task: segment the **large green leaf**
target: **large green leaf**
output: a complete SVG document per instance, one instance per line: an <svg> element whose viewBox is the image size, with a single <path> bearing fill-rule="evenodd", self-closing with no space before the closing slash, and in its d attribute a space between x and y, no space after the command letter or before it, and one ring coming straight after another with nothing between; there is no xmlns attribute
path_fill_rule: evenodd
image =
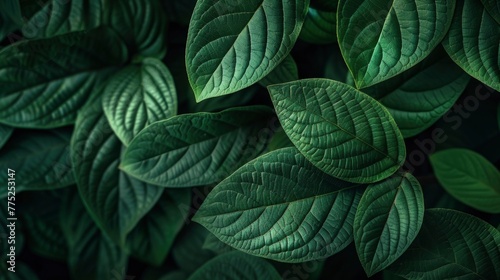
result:
<svg viewBox="0 0 500 280"><path fill-rule="evenodd" d="M297 66L292 56L288 55L283 61L266 76L263 79L259 81L259 84L265 87L270 86L268 85L283 83L293 81L298 79L298 71Z"/></svg>
<svg viewBox="0 0 500 280"><path fill-rule="evenodd" d="M125 252L115 245L106 235L101 232L87 212L78 195L69 195L65 200L62 206L61 217L61 224L64 235L69 248L67 261L72 279L79 280L83 280L94 279L98 280L103 279L116 279L116 274L120 272L126 267L127 259Z"/></svg>
<svg viewBox="0 0 500 280"><path fill-rule="evenodd" d="M205 185L218 182L239 167L259 154L266 148L269 134L260 132L264 130L273 114L270 108L262 106L231 108L219 113L201 113L180 115L164 121L160 121L152 124L139 133L126 150L123 161L120 168L129 174L143 181L162 186L171 187L188 187Z"/></svg>
<svg viewBox="0 0 500 280"><path fill-rule="evenodd" d="M46 38L71 32L87 30L98 27L105 21L105 12L109 7L108 0L74 0L68 1L54 0L50 0L30 18L24 24L22 30L23 36L30 39L37 38Z"/></svg>
<svg viewBox="0 0 500 280"><path fill-rule="evenodd" d="M56 127L70 124L75 121L77 112L87 100L91 92L97 88L110 73L113 67L127 61L127 49L114 32L104 28L100 28L91 31L71 33L52 38L21 42L5 48L0 51L0 100L0 122L14 126L41 128Z"/></svg>
<svg viewBox="0 0 500 280"><path fill-rule="evenodd" d="M416 239L402 257L390 267L390 270L407 279L500 279L500 232L485 222L471 215L448 209L426 209L423 225Z"/></svg>
<svg viewBox="0 0 500 280"><path fill-rule="evenodd" d="M268 153L244 165L215 187L209 194L192 220L203 225L222 241L244 252L254 255L284 262L301 262L329 257L347 246L352 241L353 223L357 205L361 196L360 185L338 180L322 172L305 159L293 146Z"/></svg>
<svg viewBox="0 0 500 280"><path fill-rule="evenodd" d="M299 37L300 39L310 43L317 44L327 44L336 42L336 26L337 14L336 12L332 12L317 10L311 7L310 7Z"/></svg>
<svg viewBox="0 0 500 280"><path fill-rule="evenodd" d="M417 235L423 222L424 208L424 198L419 182L409 172L372 185L367 188L360 201L354 221L354 240L360 261L369 277L386 268L405 252Z"/></svg>
<svg viewBox="0 0 500 280"><path fill-rule="evenodd" d="M136 225L143 216L151 209L162 194L163 189L158 187L146 184L128 176L118 169L122 149L122 145L111 129L103 112L100 98L95 100L81 111L76 122L75 129L71 142L71 157L78 187L81 197L90 214L100 228L114 241L122 245L126 236Z"/></svg>
<svg viewBox="0 0 500 280"><path fill-rule="evenodd" d="M74 176L72 170L69 149L70 140L72 131L66 128L49 130L16 130L11 138L0 152L0 166L15 170L16 174L16 192L31 190L43 190L60 188L68 186L75 183ZM9 178L7 172L0 172L0 180L7 182ZM7 187L0 188L0 197L7 196Z"/></svg>
<svg viewBox="0 0 500 280"><path fill-rule="evenodd" d="M177 96L173 79L167 67L159 60L152 58L146 58L141 64L128 66L113 76L107 83L104 89L103 104L105 114L112 128L123 143L127 146L136 135L150 123L168 118L177 114Z"/></svg>
<svg viewBox="0 0 500 280"><path fill-rule="evenodd" d="M199 225L192 222L177 238L172 249L172 256L177 265L185 272L192 273L209 260L216 256L216 254L210 250L203 249L202 247L207 237L210 233L206 229Z"/></svg>
<svg viewBox="0 0 500 280"><path fill-rule="evenodd" d="M500 2L496 0L481 0L482 4L483 2L484 7L489 14L495 19L498 24L500 24Z"/></svg>
<svg viewBox="0 0 500 280"><path fill-rule="evenodd" d="M0 1L0 41L2 41L5 37L18 28L22 25L22 19L20 6L18 0L7 0L3 1Z"/></svg>
<svg viewBox="0 0 500 280"><path fill-rule="evenodd" d="M404 82L394 90L390 92L386 92L386 95L379 100L389 111L394 118L401 132L404 137L411 137L420 133L429 127L445 114L453 105L457 100L465 89L470 79L471 78L458 67L445 55L443 58L429 65L419 67L420 71L416 73L402 74L400 79Z"/></svg>
<svg viewBox="0 0 500 280"><path fill-rule="evenodd" d="M405 157L405 145L399 129L387 110L375 100L367 95L345 84L336 81L323 79L307 79L268 87L279 118L285 131L293 143L306 158L319 168L330 175L346 181L362 183L369 183L381 180L393 174L403 164Z"/></svg>
<svg viewBox="0 0 500 280"><path fill-rule="evenodd" d="M465 204L485 212L494 213L500 213L500 173L495 166L482 156L471 150L457 148L440 151L430 156L430 160L439 183L454 197Z"/></svg>
<svg viewBox="0 0 500 280"><path fill-rule="evenodd" d="M11 136L14 130L12 127L5 125L0 124L0 149L4 146Z"/></svg>
<svg viewBox="0 0 500 280"><path fill-rule="evenodd" d="M358 88L366 87L386 80L412 67L425 58L439 44L446 34L451 23L453 13L455 6L455 0L393 0L389 1L383 0L341 0L339 4L337 30L338 39L343 56L353 75Z"/></svg>
<svg viewBox="0 0 500 280"><path fill-rule="evenodd" d="M111 1L111 8L109 17L109 25L126 41L130 48L132 53L146 57L153 57L161 59L165 56L167 50L166 41L167 28L166 15L159 1L129 0L124 1Z"/></svg>
<svg viewBox="0 0 500 280"><path fill-rule="evenodd" d="M170 250L177 235L185 223L189 212L179 207L179 204L189 205L191 201L190 190L166 190L157 203L148 214L141 219L133 231L127 237L127 244L132 256L146 263L157 266L162 264Z"/></svg>
<svg viewBox="0 0 500 280"><path fill-rule="evenodd" d="M500 92L500 60L499 56L500 48L500 25L486 10L479 0L457 0L457 5L452 24L446 37L443 41L443 46L453 60L470 75Z"/></svg>
<svg viewBox="0 0 500 280"><path fill-rule="evenodd" d="M288 55L297 39L307 11L309 0L292 0L288 1L272 0L250 0L236 2L232 0L203 0L197 2L190 24L187 43L186 62L189 80L198 101L235 92L256 83L267 75Z"/></svg>
<svg viewBox="0 0 500 280"><path fill-rule="evenodd" d="M219 256L206 263L188 278L188 280L211 280L215 279L238 280L252 280L256 279L263 280L277 280L282 279L281 277L271 264L264 260L238 252L231 252Z"/></svg>

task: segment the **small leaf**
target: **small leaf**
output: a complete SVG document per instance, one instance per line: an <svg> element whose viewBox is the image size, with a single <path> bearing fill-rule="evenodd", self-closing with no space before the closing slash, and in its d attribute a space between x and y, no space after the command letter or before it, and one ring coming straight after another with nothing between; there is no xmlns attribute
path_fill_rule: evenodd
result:
<svg viewBox="0 0 500 280"><path fill-rule="evenodd" d="M167 67L159 60L152 58L147 58L139 65L130 65L119 72L109 79L104 89L103 103L104 111L110 125L116 134L125 145L128 145L137 134L149 124L161 120L171 117L177 114L177 95L173 79Z"/></svg>
<svg viewBox="0 0 500 280"><path fill-rule="evenodd" d="M145 182L168 187L186 187L206 185L217 182L245 163L261 153L267 147L269 133L261 133L266 127L272 116L270 108L262 106L249 106L230 109L217 113L207 113L187 114L178 116L152 124L139 133L126 150L121 167L125 172Z"/></svg>
<svg viewBox="0 0 500 280"><path fill-rule="evenodd" d="M495 166L482 156L470 150L456 148L440 151L430 156L430 160L439 183L455 198L465 204L485 212L492 213L500 213L500 173Z"/></svg>
<svg viewBox="0 0 500 280"><path fill-rule="evenodd" d="M418 234L423 221L424 207L424 197L419 182L408 172L399 176L392 177L368 187L361 198L354 222L354 240L360 261L369 277L386 268L403 254Z"/></svg>
<svg viewBox="0 0 500 280"><path fill-rule="evenodd" d="M265 77L259 81L259 84L265 87L270 85L288 82L293 81L298 79L298 71L297 66L292 56L288 55L284 60Z"/></svg>
<svg viewBox="0 0 500 280"><path fill-rule="evenodd" d="M271 264L264 260L238 252L231 252L219 256L211 260L205 264L189 277L188 280L211 280L215 279L238 280L252 280L256 279L263 280L277 280L282 279L281 277Z"/></svg>
<svg viewBox="0 0 500 280"><path fill-rule="evenodd" d="M453 210L445 209L430 209L425 212L424 222L418 236L403 256L389 268L394 273L407 279L500 279L500 249L500 232L490 225L474 216Z"/></svg>
<svg viewBox="0 0 500 280"><path fill-rule="evenodd" d="M248 163L236 171L214 188L207 197L193 219L204 226L225 243L239 250L250 254L283 262L301 262L329 257L346 247L352 240L354 216L361 194L359 185L338 180L325 174L311 164L294 148L284 148L266 154Z"/></svg>
<svg viewBox="0 0 500 280"><path fill-rule="evenodd" d="M126 236L136 225L143 216L151 209L161 196L163 189L156 186L146 184L128 176L118 169L121 154L123 149L122 145L111 129L102 110L101 99L97 99L80 111L71 142L71 156L79 192L82 199L90 214L100 228L114 241L123 246Z"/></svg>
<svg viewBox="0 0 500 280"><path fill-rule="evenodd" d="M127 245L131 252L132 256L146 263L156 266L160 266L167 256L177 235L183 226L187 217L188 212L180 208L177 204L182 203L189 205L191 201L190 190L170 190L164 192L155 206L139 222L133 231L127 237Z"/></svg>
<svg viewBox="0 0 500 280"><path fill-rule="evenodd" d="M310 7L300 34L299 38L304 41L309 43L318 44L328 44L333 43L337 41L336 34L336 23L337 13L318 10Z"/></svg>
<svg viewBox="0 0 500 280"><path fill-rule="evenodd" d="M0 166L12 169L22 177L16 181L16 193L28 190L42 190L55 189L69 186L75 183L75 179L73 174L69 150L70 139L72 131L66 128L60 128L60 129L32 131L22 130L16 130L11 138L0 151ZM8 181L8 172L0 172L0 179L4 182ZM0 189L0 197L7 197L7 187Z"/></svg>
<svg viewBox="0 0 500 280"><path fill-rule="evenodd" d="M197 3L190 23L187 42L186 63L189 80L197 101L232 93L247 87L259 81L272 71L288 55L297 39L307 11L309 0L278 1L274 0L248 0L244 1L222 0L204 0Z"/></svg>
<svg viewBox="0 0 500 280"><path fill-rule="evenodd" d="M405 157L405 145L399 129L387 110L377 101L365 94L345 84L336 81L323 79L307 79L268 87L274 105L283 128L293 143L306 158L323 171L330 175L346 181L358 183L372 183L386 178L394 173L403 164Z"/></svg>
<svg viewBox="0 0 500 280"><path fill-rule="evenodd" d="M12 127L5 125L0 124L0 149L4 146L9 139L12 134L12 133L14 130Z"/></svg>
<svg viewBox="0 0 500 280"><path fill-rule="evenodd" d="M104 27L90 31L72 33L52 38L28 41L11 45L0 51L0 89L0 122L16 127L39 128L49 128L62 126L73 123L76 118L77 111L84 105L92 92L98 88L117 66L126 61L128 56L126 46L122 43L114 32Z"/></svg>
<svg viewBox="0 0 500 280"><path fill-rule="evenodd" d="M391 1L379 0L340 0L338 10L338 24L337 29L338 39L343 56L353 75L358 88L362 88L379 83L405 71L424 59L439 44L446 34L450 25L455 5L455 0L395 0Z"/></svg>
<svg viewBox="0 0 500 280"><path fill-rule="evenodd" d="M498 57L500 50L500 23L496 22L492 16L488 13L480 2L475 0L457 0L457 6L454 15L453 22L447 35L443 41L443 45L446 51L455 62L466 72L473 77L500 92L500 61Z"/></svg>

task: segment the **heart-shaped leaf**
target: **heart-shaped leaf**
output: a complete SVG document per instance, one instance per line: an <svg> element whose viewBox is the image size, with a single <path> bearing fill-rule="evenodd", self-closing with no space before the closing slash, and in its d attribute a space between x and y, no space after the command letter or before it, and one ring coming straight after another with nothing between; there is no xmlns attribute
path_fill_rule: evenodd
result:
<svg viewBox="0 0 500 280"><path fill-rule="evenodd" d="M141 64L128 66L109 79L104 89L103 103L104 111L110 125L122 142L127 146L137 134L149 124L153 122L169 118L177 114L177 96L173 79L167 67L159 60L152 58L146 58Z"/></svg>
<svg viewBox="0 0 500 280"><path fill-rule="evenodd" d="M405 145L399 129L388 111L377 101L365 94L345 84L336 81L323 79L307 79L268 87L274 105L283 128L293 143L305 157L317 167L330 175L346 181L360 183L372 183L386 178L394 173L403 164L405 157Z"/></svg>
<svg viewBox="0 0 500 280"><path fill-rule="evenodd" d="M270 108L262 106L232 108L218 113L207 113L185 114L152 124L139 133L126 150L121 167L127 173L143 181L162 186L171 187L186 187L206 185L217 182L245 163L257 156L266 148L271 132L267 127L273 115Z"/></svg>
<svg viewBox="0 0 500 280"><path fill-rule="evenodd" d="M446 34L450 25L455 5L455 0L393 0L389 1L383 0L341 0L339 4L337 29L338 39L343 56L353 75L358 88L363 88L386 80L414 66L425 58L439 44Z"/></svg>
<svg viewBox="0 0 500 280"><path fill-rule="evenodd" d="M390 267L391 271L407 279L500 279L500 232L492 226L474 216L453 210L445 209L430 209L425 212L423 225L417 237L405 254L395 263Z"/></svg>
<svg viewBox="0 0 500 280"><path fill-rule="evenodd" d="M448 33L443 42L443 46L452 59L466 72L473 77L500 92L500 60L498 57L500 50L500 23L496 21L486 10L480 1L472 0L457 0L457 5L452 24Z"/></svg>
<svg viewBox="0 0 500 280"><path fill-rule="evenodd" d="M419 182L409 172L399 176L395 176L378 183L368 186L361 199L356 214L354 224L354 240L360 261L369 277L389 266L405 252L417 235L423 222L424 208L424 197Z"/></svg>
<svg viewBox="0 0 500 280"><path fill-rule="evenodd" d="M247 0L243 1L225 0L203 0L197 2L190 24L187 43L186 62L189 80L197 101L232 93L254 84L266 76L288 55L299 35L308 8L309 0L293 0L289 1L273 0Z"/></svg>
<svg viewBox="0 0 500 280"><path fill-rule="evenodd" d="M347 246L352 240L354 216L361 194L359 185L338 180L322 172L311 164L293 147L278 150L268 153L244 165L219 184L211 191L194 217L193 220L203 225L222 241L246 253L283 262L301 262L329 257Z"/></svg>
<svg viewBox="0 0 500 280"><path fill-rule="evenodd" d="M471 150L455 148L441 151L430 156L430 160L439 183L454 197L464 203L479 210L491 213L500 213L500 173L495 166L482 156Z"/></svg>

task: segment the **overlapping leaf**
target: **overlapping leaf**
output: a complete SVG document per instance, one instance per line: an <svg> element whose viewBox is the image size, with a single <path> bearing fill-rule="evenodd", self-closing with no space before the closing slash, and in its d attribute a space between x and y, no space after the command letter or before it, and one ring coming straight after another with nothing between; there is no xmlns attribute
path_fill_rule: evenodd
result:
<svg viewBox="0 0 500 280"><path fill-rule="evenodd" d="M288 55L284 60L265 77L261 80L259 82L262 86L266 87L270 85L275 84L283 83L293 81L298 79L298 71L297 66L292 56Z"/></svg>
<svg viewBox="0 0 500 280"><path fill-rule="evenodd" d="M346 181L362 183L369 183L381 180L393 174L402 164L405 158L405 145L399 129L387 110L377 101L365 94L345 84L331 80L321 79L307 79L268 87L279 118L283 128L293 143L306 158L319 168L330 175Z"/></svg>
<svg viewBox="0 0 500 280"><path fill-rule="evenodd" d="M500 2L499 2L495 0L481 0L482 3L487 12L496 20L499 25L500 23Z"/></svg>
<svg viewBox="0 0 500 280"><path fill-rule="evenodd" d="M471 215L448 209L430 209L425 212L425 218L419 234L411 246L399 260L391 266L390 270L407 279L500 279L500 249L500 232L485 222Z"/></svg>
<svg viewBox="0 0 500 280"><path fill-rule="evenodd" d="M266 148L269 135L266 128L273 115L270 108L262 106L249 106L230 109L217 113L207 113L187 114L178 116L152 124L139 133L126 150L121 167L127 173L143 181L162 186L173 187L187 187L204 185L217 182L245 163L261 153Z"/></svg>
<svg viewBox="0 0 500 280"><path fill-rule="evenodd" d="M132 65L128 66L109 79L104 89L103 103L104 111L110 125L122 142L127 146L136 135L150 123L168 118L177 114L177 96L173 79L167 67L159 60L152 58L147 58L139 65Z"/></svg>
<svg viewBox="0 0 500 280"><path fill-rule="evenodd" d="M447 149L431 155L430 160L439 183L454 197L464 203L479 210L491 213L500 213L500 173L495 166L482 156L470 150L464 149Z"/></svg>
<svg viewBox="0 0 500 280"><path fill-rule="evenodd" d="M232 174L213 189L209 194L193 219L204 226L224 242L246 253L285 262L301 262L329 257L346 247L352 240L354 216L361 194L360 185L344 182L329 176L313 166L294 148L284 148L266 154L248 163Z"/></svg>
<svg viewBox="0 0 500 280"><path fill-rule="evenodd" d="M386 80L412 67L425 58L439 44L446 34L450 25L455 5L455 0L425 0L421 1L409 0L394 0L390 1L380 0L339 0L337 31L338 39L343 56L353 75L358 88L363 88Z"/></svg>
<svg viewBox="0 0 500 280"><path fill-rule="evenodd" d="M244 1L222 0L205 0L197 2L190 24L187 43L186 62L189 79L198 102L205 99L235 92L256 83L268 74L288 55L297 39L307 11L309 0L293 0L289 1L269 0L250 0Z"/></svg>
<svg viewBox="0 0 500 280"><path fill-rule="evenodd" d="M317 44L327 44L331 43L336 42L336 23L337 13L318 10L310 7L300 34L299 38L307 42Z"/></svg>
<svg viewBox="0 0 500 280"><path fill-rule="evenodd" d="M407 173L400 176L395 176L376 184L369 186L364 193L360 201L356 214L354 224L354 240L360 261L369 277L384 269L401 256L410 245L419 232L423 220L424 210L424 197L419 182L411 174Z"/></svg>
<svg viewBox="0 0 500 280"><path fill-rule="evenodd" d="M21 42L0 50L0 89L0 122L14 126L22 127L46 128L63 126L75 122L76 114L86 101L91 93L107 78L115 66L119 65L126 61L128 54L125 46L115 33L104 27L90 31L72 33L52 38Z"/></svg>
<svg viewBox="0 0 500 280"><path fill-rule="evenodd" d="M465 71L470 75L500 92L500 60L498 56L500 49L500 23L495 20L479 1L471 0L457 0L457 6L450 29L446 37L443 41L443 46L453 60Z"/></svg>

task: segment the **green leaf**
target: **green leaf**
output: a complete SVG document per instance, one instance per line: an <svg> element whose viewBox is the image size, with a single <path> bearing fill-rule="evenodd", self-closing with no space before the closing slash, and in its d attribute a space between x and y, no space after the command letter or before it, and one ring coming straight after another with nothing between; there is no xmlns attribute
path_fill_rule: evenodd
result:
<svg viewBox="0 0 500 280"><path fill-rule="evenodd" d="M137 134L149 124L153 122L169 118L177 114L177 95L173 79L167 67L159 60L152 58L147 58L139 65L132 65L128 66L109 79L104 89L103 104L105 114L111 126L115 133L125 145L128 145Z"/></svg>
<svg viewBox="0 0 500 280"><path fill-rule="evenodd" d="M238 252L231 252L218 256L205 264L189 277L188 280L207 280L216 279L239 280L252 280L256 279L263 280L275 280L282 279L281 277L271 264L264 260Z"/></svg>
<svg viewBox="0 0 500 280"><path fill-rule="evenodd" d="M496 0L481 0L482 3L487 12L495 19L498 24L500 24L500 2L499 2Z"/></svg>
<svg viewBox="0 0 500 280"><path fill-rule="evenodd" d="M11 136L14 130L12 127L5 125L0 124L0 149L4 146Z"/></svg>
<svg viewBox="0 0 500 280"><path fill-rule="evenodd" d="M21 42L0 50L0 89L0 122L17 127L46 128L63 126L75 122L77 111L84 105L89 96L111 73L114 67L126 61L128 55L126 47L111 30L103 28L90 31L72 33L52 38Z"/></svg>
<svg viewBox="0 0 500 280"><path fill-rule="evenodd" d="M302 40L309 43L318 44L328 44L336 42L336 22L337 14L336 12L332 12L317 10L311 7L310 7L299 37Z"/></svg>
<svg viewBox="0 0 500 280"><path fill-rule="evenodd" d="M270 85L288 82L293 81L298 79L298 71L297 66L292 56L288 55L283 61L266 76L261 80L259 82L260 85L266 87Z"/></svg>
<svg viewBox="0 0 500 280"><path fill-rule="evenodd" d="M5 1L0 1L0 42L13 31L14 31L22 25L22 19L20 6L18 0L9 0Z"/></svg>
<svg viewBox="0 0 500 280"><path fill-rule="evenodd" d="M125 172L145 182L168 187L186 187L206 185L217 182L251 159L258 155L266 148L269 137L268 133L263 133L272 115L270 108L262 106L253 106L229 109L218 113L207 113L187 114L178 116L152 124L139 133L126 150L121 167Z"/></svg>
<svg viewBox="0 0 500 280"><path fill-rule="evenodd" d="M16 130L11 138L0 152L0 166L15 170L17 175L22 176L15 181L17 193L28 190L45 190L66 187L75 183L75 179L72 170L69 149L70 139L72 131L66 128L60 128L60 129L32 131L22 130ZM9 177L7 172L0 172L0 180L7 182ZM7 187L0 188L0 197L7 197Z"/></svg>
<svg viewBox="0 0 500 280"><path fill-rule="evenodd" d="M165 56L167 49L166 42L167 26L166 15L159 1L129 0L125 1L112 1L110 13L109 25L121 36L130 48L132 53L145 57L153 57L161 59Z"/></svg>
<svg viewBox="0 0 500 280"><path fill-rule="evenodd" d="M388 93L379 100L388 110L394 118L402 134L405 138L415 136L428 128L443 116L455 103L465 89L470 79L471 78L458 67L446 56L444 58L428 65L422 65L419 72L414 73L402 74L398 79L404 82L394 90Z"/></svg>
<svg viewBox="0 0 500 280"><path fill-rule="evenodd" d="M389 266L405 252L417 235L423 222L424 208L424 198L419 182L410 173L407 173L392 177L368 187L361 198L354 221L354 240L360 261L369 277Z"/></svg>
<svg viewBox="0 0 500 280"><path fill-rule="evenodd" d="M65 200L62 206L61 217L61 223L64 235L69 248L68 257L67 261L72 279L78 280L99 279L116 279L116 274L120 273L126 267L127 261L127 257L123 250L117 247L106 235L101 232L87 212L78 195L69 195Z"/></svg>
<svg viewBox="0 0 500 280"><path fill-rule="evenodd" d="M75 127L75 131L71 141L71 156L79 192L84 203L92 217L100 228L114 241L123 246L126 236L136 225L143 216L152 208L163 192L162 188L141 182L121 172L118 168L123 147L119 140L114 134L103 113L100 99L97 99L80 111Z"/></svg>
<svg viewBox="0 0 500 280"><path fill-rule="evenodd" d="M24 37L29 39L40 38L46 38L77 31L82 31L91 29L101 26L105 21L105 11L109 9L109 5L107 0L95 0L91 1L85 0L74 0L70 1L50 0L23 24L22 32Z"/></svg>
<svg viewBox="0 0 500 280"><path fill-rule="evenodd" d="M188 112L196 113L199 112L218 112L222 110L243 106L251 101L256 95L260 88L258 85L254 85L229 95L219 96L214 98L206 99L200 102L196 102L194 95L188 96ZM187 94L191 94L192 90L190 88Z"/></svg>
<svg viewBox="0 0 500 280"><path fill-rule="evenodd" d="M272 71L290 52L298 36L307 12L309 0L293 0L289 1L269 0L251 0L240 2L236 2L232 0L204 0L197 3L190 23L187 42L186 63L189 80L198 102L205 99L232 93L256 83Z"/></svg>
<svg viewBox="0 0 500 280"><path fill-rule="evenodd" d="M495 166L482 156L471 150L455 148L456 149L449 149L438 152L430 156L430 160L436 176L440 184L455 198L463 203L482 211L490 213L500 213L500 173Z"/></svg>
<svg viewBox="0 0 500 280"><path fill-rule="evenodd" d="M193 220L203 225L225 243L239 250L250 254L283 262L301 262L329 257L346 247L352 240L354 216L361 194L359 185L345 182L326 175L310 163L294 148L284 148L266 154L244 165L219 184L211 191L194 217Z"/></svg>
<svg viewBox="0 0 500 280"><path fill-rule="evenodd" d="M500 92L500 60L497 55L500 51L500 25L485 9L479 1L471 0L457 0L457 5L452 24L448 33L443 42L443 46L452 59L466 72L473 77Z"/></svg>
<svg viewBox="0 0 500 280"><path fill-rule="evenodd" d="M203 249L202 247L207 237L210 233L203 227L192 222L177 238L172 249L172 256L177 265L184 271L189 273L193 272L209 260L217 255L212 251Z"/></svg>
<svg viewBox="0 0 500 280"><path fill-rule="evenodd" d="M365 94L345 84L336 81L323 79L307 79L268 87L274 105L283 128L293 143L306 158L323 171L330 175L346 181L358 183L372 183L386 178L394 173L403 164L405 157L405 144L397 126L387 110L377 101Z"/></svg>
<svg viewBox="0 0 500 280"><path fill-rule="evenodd" d="M471 215L448 209L426 209L423 225L416 239L404 255L389 268L392 272L407 279L500 279L500 249L500 232L485 222Z"/></svg>
<svg viewBox="0 0 500 280"><path fill-rule="evenodd" d="M339 4L337 29L338 39L343 56L353 75L358 88L363 88L386 80L412 67L425 58L439 44L446 34L451 23L453 13L455 6L455 0L395 0L391 1L379 0L341 0Z"/></svg>
<svg viewBox="0 0 500 280"><path fill-rule="evenodd" d="M211 234L209 234L206 238L202 246L203 249L211 251L217 254L218 255L233 251L234 251L234 249L228 245L219 240L215 235Z"/></svg>
<svg viewBox="0 0 500 280"><path fill-rule="evenodd" d="M127 237L127 244L132 256L146 263L156 266L161 265L167 256L177 235L185 223L188 213L179 207L179 204L189 205L191 202L191 191L187 190L166 190L157 203L148 214L141 219L133 231Z"/></svg>
<svg viewBox="0 0 500 280"><path fill-rule="evenodd" d="M287 147L293 147L293 144L288 137L283 129L280 127L273 136L268 146L268 151L271 151Z"/></svg>

